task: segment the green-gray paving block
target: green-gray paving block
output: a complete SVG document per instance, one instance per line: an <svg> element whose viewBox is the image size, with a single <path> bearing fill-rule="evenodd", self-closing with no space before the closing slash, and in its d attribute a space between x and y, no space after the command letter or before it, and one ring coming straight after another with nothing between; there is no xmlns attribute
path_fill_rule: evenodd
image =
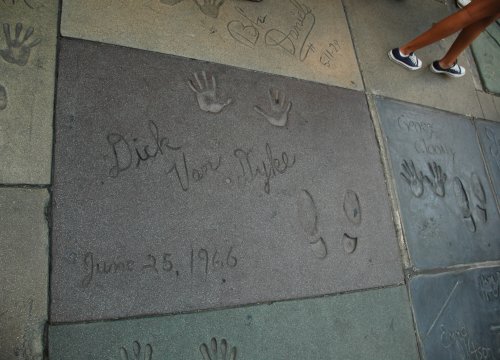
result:
<svg viewBox="0 0 500 360"><path fill-rule="evenodd" d="M500 95L500 25L498 22L494 22L473 42L472 47L473 52L480 76L484 86L487 91Z"/></svg>
<svg viewBox="0 0 500 360"><path fill-rule="evenodd" d="M0 183L50 184L52 137L52 127L54 98L55 60L57 28L58 0L53 0L0 1Z"/></svg>
<svg viewBox="0 0 500 360"><path fill-rule="evenodd" d="M432 275L423 275L413 278L410 282L411 299L417 324L418 332L424 360L453 360L457 359L472 360L494 360L500 358L500 267L490 267Z"/></svg>
<svg viewBox="0 0 500 360"><path fill-rule="evenodd" d="M43 342L44 326L47 318L48 254L48 229L44 212L49 198L47 190L34 190L1 188L0 194L0 360L41 360L43 355Z"/></svg>
<svg viewBox="0 0 500 360"><path fill-rule="evenodd" d="M466 117L420 106L382 98L376 98L376 105L388 149L401 212L404 233L412 263L418 268L437 268L480 261L500 259L500 219L495 199L483 161L472 120Z"/></svg>
<svg viewBox="0 0 500 360"><path fill-rule="evenodd" d="M418 354L411 314L405 286L328 297L278 303L194 314L121 321L51 326L49 330L49 354L51 360L134 359L146 360L157 359L167 360L174 359L210 360L218 359L243 360L247 359L278 360L304 359L319 360L341 359L364 360L418 360ZM234 352L235 356L222 357L224 353Z"/></svg>
<svg viewBox="0 0 500 360"><path fill-rule="evenodd" d="M496 193L497 205L500 204L500 123L478 120L476 123L479 139L483 152L486 164L491 177L495 192Z"/></svg>

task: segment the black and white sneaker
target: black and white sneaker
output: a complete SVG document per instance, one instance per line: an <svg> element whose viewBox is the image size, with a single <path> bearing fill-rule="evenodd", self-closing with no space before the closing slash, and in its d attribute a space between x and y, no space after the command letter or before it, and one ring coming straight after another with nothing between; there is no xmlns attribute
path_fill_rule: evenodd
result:
<svg viewBox="0 0 500 360"><path fill-rule="evenodd" d="M410 53L410 54L406 56L402 55L399 49L400 48L396 48L389 51L388 55L390 59L399 64L405 67L410 70L419 70L422 66L422 62L419 58L418 59L414 53Z"/></svg>
<svg viewBox="0 0 500 360"><path fill-rule="evenodd" d="M448 76L457 78L465 75L465 68L461 66L456 62L453 66L447 69L443 69L439 64L439 61L434 61L430 66L430 70L435 73L443 74L448 75Z"/></svg>

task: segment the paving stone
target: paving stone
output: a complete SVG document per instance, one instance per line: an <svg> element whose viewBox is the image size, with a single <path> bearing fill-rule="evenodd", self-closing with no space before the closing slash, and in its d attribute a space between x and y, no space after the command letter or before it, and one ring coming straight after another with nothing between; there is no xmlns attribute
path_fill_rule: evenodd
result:
<svg viewBox="0 0 500 360"><path fill-rule="evenodd" d="M495 121L500 122L500 96L497 96L483 92L484 91L477 91L477 93L481 106L483 114L482 118Z"/></svg>
<svg viewBox="0 0 500 360"><path fill-rule="evenodd" d="M451 39L444 40L418 51L418 55L422 60L425 66L419 71L409 71L389 60L388 51L409 41L438 21L448 15L448 7L434 0L407 1L382 0L378 1L366 0L345 0L347 15L350 23L355 47L367 91L371 93L467 115L482 117L481 108L475 92L475 85L466 55L460 57L459 62L466 68L467 74L462 79L453 79L430 72L428 66L435 60L442 57L451 43Z"/></svg>
<svg viewBox="0 0 500 360"><path fill-rule="evenodd" d="M478 131L478 135L485 159L489 174L490 174L496 195L497 204L500 204L500 123L477 120L476 123Z"/></svg>
<svg viewBox="0 0 500 360"><path fill-rule="evenodd" d="M105 0L88 0L84 2L77 0L68 0L63 2L61 33L66 36L109 43L231 65L361 90L363 86L341 0L291 0L255 2L231 0L216 1L220 6L200 4L215 2L202 0Z"/></svg>
<svg viewBox="0 0 500 360"><path fill-rule="evenodd" d="M131 356L134 350L140 349L139 359L222 359L225 349L228 355L232 350L236 355L227 359L309 359L324 360L337 358L346 359L418 359L417 347L405 286L346 295L247 307L243 308L194 314L121 321L85 324L52 326L49 331L50 345L50 359L55 360L69 359L73 360L119 358L125 354Z"/></svg>
<svg viewBox="0 0 500 360"><path fill-rule="evenodd" d="M500 44L500 24L496 21L486 29L473 43L472 48L481 79L486 90L492 93L500 94Z"/></svg>
<svg viewBox="0 0 500 360"><path fill-rule="evenodd" d="M500 221L498 211L483 162L472 121L466 117L420 106L382 98L376 98L376 104L384 132L397 190L404 231L412 263L418 268L436 268L487 260L496 260L500 258Z"/></svg>
<svg viewBox="0 0 500 360"><path fill-rule="evenodd" d="M500 352L500 267L491 267L434 275L420 275L410 281L411 299L414 311L424 360L461 359L499 359Z"/></svg>
<svg viewBox="0 0 500 360"><path fill-rule="evenodd" d="M52 137L53 102L58 4L58 0L26 0L24 1L0 1L0 22L2 29L0 33L0 183L33 184L50 184ZM10 42L7 40L10 33Z"/></svg>
<svg viewBox="0 0 500 360"><path fill-rule="evenodd" d="M52 320L57 322L175 312L309 296L398 283L402 281L400 258L377 146L365 96L360 92L170 56L76 40L62 40L56 121L52 297ZM204 87L207 93L194 93ZM215 96L209 92L216 86Z"/></svg>
<svg viewBox="0 0 500 360"><path fill-rule="evenodd" d="M1 188L0 193L0 269L0 305L0 359L5 360L41 360L43 356L43 338L45 322L47 318L48 250L48 229L44 214L44 209L48 202L48 194L46 190L32 190Z"/></svg>

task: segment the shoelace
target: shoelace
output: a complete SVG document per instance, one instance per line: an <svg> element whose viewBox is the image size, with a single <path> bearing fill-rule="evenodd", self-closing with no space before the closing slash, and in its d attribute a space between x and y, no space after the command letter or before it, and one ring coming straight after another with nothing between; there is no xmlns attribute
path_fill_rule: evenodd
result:
<svg viewBox="0 0 500 360"><path fill-rule="evenodd" d="M416 67L418 65L418 61L416 56L413 52L408 55L409 58Z"/></svg>

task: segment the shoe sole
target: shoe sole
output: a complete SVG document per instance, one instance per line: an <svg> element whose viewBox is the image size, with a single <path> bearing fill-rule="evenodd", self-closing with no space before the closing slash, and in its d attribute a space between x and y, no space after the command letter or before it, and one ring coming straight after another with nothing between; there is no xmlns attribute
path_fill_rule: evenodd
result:
<svg viewBox="0 0 500 360"><path fill-rule="evenodd" d="M412 67L399 60L394 57L391 50L388 54L389 58L396 63L408 69L409 70L415 71L421 69L422 66L418 67Z"/></svg>
<svg viewBox="0 0 500 360"><path fill-rule="evenodd" d="M465 74L465 69L464 72L460 74L456 74L445 71L439 70L434 68L434 67L431 63L430 68L430 70L434 73L438 74L442 74L446 75L450 77L457 78L463 77Z"/></svg>

